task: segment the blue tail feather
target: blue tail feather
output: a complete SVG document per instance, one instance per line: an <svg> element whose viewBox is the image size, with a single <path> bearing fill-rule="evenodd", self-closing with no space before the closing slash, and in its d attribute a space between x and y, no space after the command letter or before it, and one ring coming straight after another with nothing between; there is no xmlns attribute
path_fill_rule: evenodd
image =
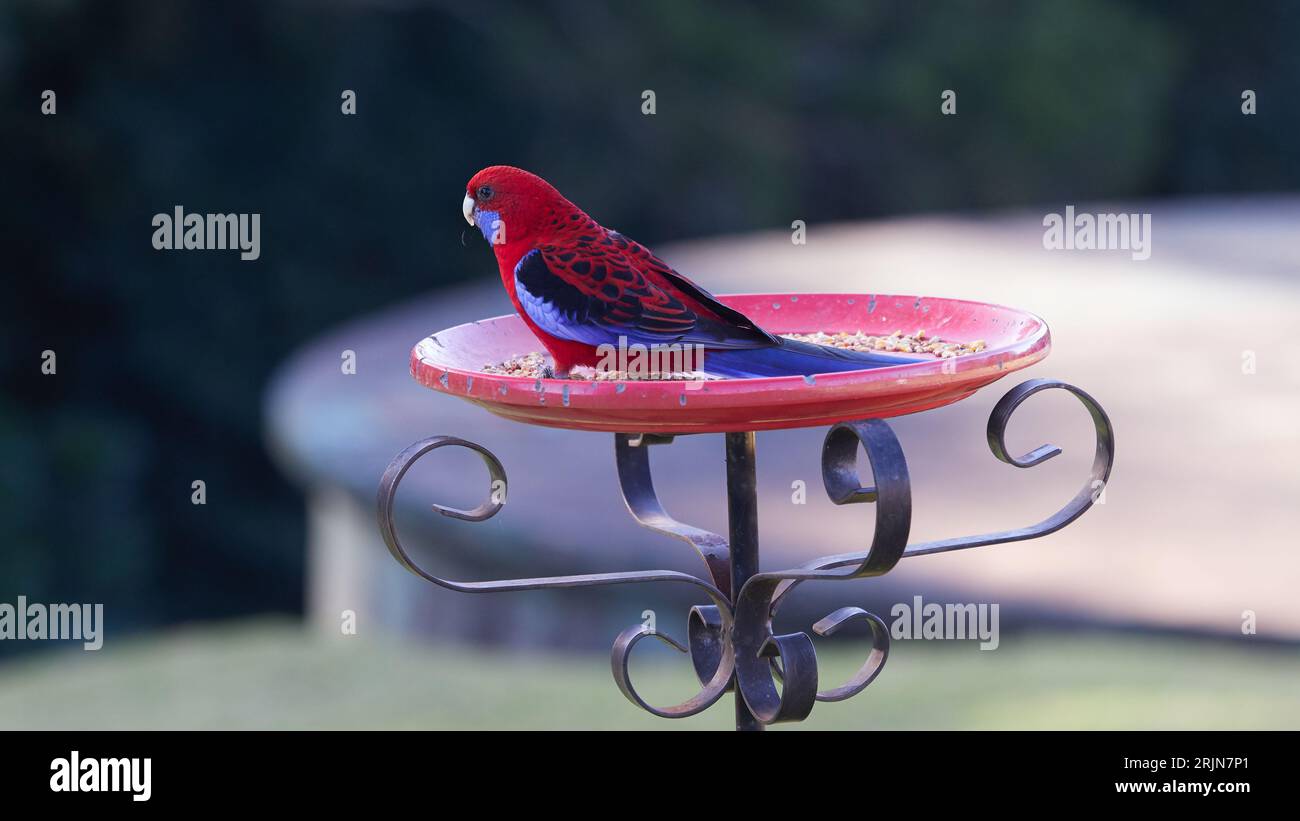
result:
<svg viewBox="0 0 1300 821"><path fill-rule="evenodd" d="M780 337L780 344L768 347L739 349L709 349L704 353L702 370L715 375L732 378L742 378L802 375L872 369L922 361L919 357L902 354L855 351L788 339Z"/></svg>

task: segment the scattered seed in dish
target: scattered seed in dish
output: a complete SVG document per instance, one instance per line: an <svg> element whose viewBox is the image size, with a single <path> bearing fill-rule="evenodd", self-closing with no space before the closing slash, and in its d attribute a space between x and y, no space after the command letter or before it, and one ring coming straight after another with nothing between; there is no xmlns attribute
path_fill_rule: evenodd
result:
<svg viewBox="0 0 1300 821"><path fill-rule="evenodd" d="M928 335L923 329L909 335L897 330L887 336L868 335L862 332L815 333L789 333L780 335L794 340L857 351L876 351L931 355L937 358L946 359L980 352L986 349L985 341L959 342L951 341ZM485 363L481 371L488 374L534 378L555 378L550 359L545 353L534 351L494 363ZM579 367L568 378L583 381L632 381L636 380L683 381L711 380L720 378L703 372L679 372L633 376L624 371L604 371L589 367Z"/></svg>
<svg viewBox="0 0 1300 821"><path fill-rule="evenodd" d="M626 371L609 371L580 366L572 371L567 378L582 381L706 381L721 378L704 372L678 372L631 375ZM534 378L555 378L552 363L548 356L540 351L512 357L501 362L485 364L480 371L488 374Z"/></svg>
<svg viewBox="0 0 1300 821"><path fill-rule="evenodd" d="M788 333L781 336L800 341L857 351L877 351L919 354L926 353L939 358L951 358L980 352L986 349L985 341L960 342L944 340L936 336L930 336L922 329L910 335L896 329L892 334L885 336L868 335L860 331L853 333L842 332L836 333L815 332L811 333Z"/></svg>

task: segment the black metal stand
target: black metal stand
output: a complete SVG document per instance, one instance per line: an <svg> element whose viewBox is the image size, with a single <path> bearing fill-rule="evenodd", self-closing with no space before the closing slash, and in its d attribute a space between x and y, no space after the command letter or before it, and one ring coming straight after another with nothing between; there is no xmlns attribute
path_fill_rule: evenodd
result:
<svg viewBox="0 0 1300 821"><path fill-rule="evenodd" d="M726 450L729 542L731 549L731 590L740 590L759 570L758 522L755 436L753 432L725 434ZM737 686L735 697L736 730L762 730L763 726L751 712Z"/></svg>
<svg viewBox="0 0 1300 821"><path fill-rule="evenodd" d="M453 437L436 436L411 445L391 462L379 484L378 507L379 529L392 556L414 574L453 591L476 593L657 582L692 584L713 603L691 608L685 645L641 622L626 629L615 639L610 662L616 684L629 700L654 715L673 719L697 714L734 689L737 730L759 730L771 723L804 720L818 701L840 701L864 690L881 671L889 652L889 631L878 617L858 607L842 607L811 626L812 634L828 637L850 621L864 621L872 631L872 651L854 676L841 686L819 691L816 654L808 632L774 635L771 622L784 596L803 581L863 578L887 573L901 558L1036 538L1066 527L1094 503L1109 477L1114 457L1114 437L1109 418L1091 396L1069 384L1037 378L1014 387L994 407L987 426L987 440L994 457L1017 468L1031 468L1059 454L1061 449L1046 444L1019 458L1007 454L1005 430L1013 411L1035 392L1059 388L1076 396L1091 416L1096 432L1096 452L1088 481L1063 508L1037 524L1013 530L909 545L911 494L905 457L888 423L875 419L835 424L823 444L822 471L826 493L835 504L875 503L877 512L872 539L866 551L825 557L793 569L764 573L759 566L755 447L754 432L726 433L729 539L679 522L666 513L655 492L647 454L651 445L671 443L670 436L615 434L615 452L621 489L630 513L643 526L692 544L704 561L709 579L669 570L656 570L473 582L444 580L420 568L401 545L392 519L397 487L413 463L429 451L449 445L475 450L487 466L494 491L487 502L470 512L433 505L441 515L471 521L488 519L502 508L506 476L499 460L482 446ZM667 708L650 705L633 688L628 669L632 648L648 636L689 654L702 689L692 698ZM868 455L874 484L862 484L856 466L859 445Z"/></svg>

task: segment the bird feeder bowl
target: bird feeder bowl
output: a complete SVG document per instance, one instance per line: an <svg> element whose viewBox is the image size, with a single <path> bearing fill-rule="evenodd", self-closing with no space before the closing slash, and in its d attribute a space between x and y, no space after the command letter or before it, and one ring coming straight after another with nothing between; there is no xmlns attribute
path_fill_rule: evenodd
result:
<svg viewBox="0 0 1300 821"><path fill-rule="evenodd" d="M1104 409L1083 390L1053 379L1031 379L1012 388L994 406L985 431L993 457L1016 468L1029 469L1061 453L1049 444L1017 457L1006 450L1005 431L1012 414L1029 396L1050 389L1065 390L1081 402L1096 428L1096 450L1089 477L1058 512L1025 528L910 544L911 492L905 456L886 418L936 408L969 397L980 388L1044 358L1051 348L1047 324L1032 314L991 304L916 296L849 294L755 294L719 297L773 333L858 332L881 336L917 330L955 342L984 341L984 349L945 360L936 358L871 369L800 376L685 381L551 379L483 373L482 366L540 349L540 344L518 316L502 316L454 327L421 340L411 352L411 374L423 385L479 405L500 416L525 423L615 434L615 459L624 502L640 525L691 544L707 571L698 576L667 570L463 582L440 578L417 564L401 543L392 520L397 487L413 463L431 450L451 446L476 451L488 469L491 495L479 508L467 511L433 505L444 516L473 521L489 519L504 508L506 473L498 458L478 444L450 436L434 436L411 445L392 461L381 480L378 498L379 527L390 552L408 571L454 591L480 593L589 586L673 583L693 586L706 600L689 611L684 642L638 622L615 639L611 668L617 686L633 703L658 716L676 718L699 714L730 692L735 694L736 729L761 729L767 724L805 719L817 701L845 700L866 688L882 669L889 652L889 632L880 618L856 606L841 607L810 627L811 634L827 637L849 622L862 621L872 633L872 650L851 680L828 688L819 683L816 656L810 632L775 635L771 621L784 596L802 581L855 579L885 574L903 558L1041 537L1067 526L1093 505L1109 477L1114 456L1114 433ZM822 450L822 472L826 492L835 505L876 504L876 520L865 551L824 557L791 569L763 572L759 565L754 431L830 425ZM651 476L648 449L689 433L724 433L727 470L728 536L713 533L674 520L658 501ZM678 704L660 707L646 702L633 686L628 667L634 646L651 637L688 654L701 685L697 694ZM865 450L872 476L858 476L858 448Z"/></svg>
<svg viewBox="0 0 1300 821"><path fill-rule="evenodd" d="M947 405L970 395L979 388L1047 356L1051 339L1045 322L1031 314L990 304L915 296L840 294L757 294L719 297L772 333L857 332L886 336L897 330L909 333L919 329L947 340L985 342L984 351L943 360L937 358L866 370L778 377L698 381L545 379L482 373L483 365L537 350L542 346L517 314L497 317L442 330L417 344L411 354L411 372L422 385L472 401L501 416L521 422L603 432L672 434L750 431L830 425L840 421L895 416Z"/></svg>

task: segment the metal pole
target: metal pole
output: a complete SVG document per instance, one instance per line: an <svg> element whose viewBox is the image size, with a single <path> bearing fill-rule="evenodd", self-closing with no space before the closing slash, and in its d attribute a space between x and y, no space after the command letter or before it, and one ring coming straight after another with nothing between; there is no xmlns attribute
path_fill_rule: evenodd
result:
<svg viewBox="0 0 1300 821"><path fill-rule="evenodd" d="M755 436L753 432L725 433L726 446L729 540L731 559L732 596L734 600L746 582L759 568L758 519L756 477ZM737 730L760 731L765 728L748 709L737 683L733 680Z"/></svg>

